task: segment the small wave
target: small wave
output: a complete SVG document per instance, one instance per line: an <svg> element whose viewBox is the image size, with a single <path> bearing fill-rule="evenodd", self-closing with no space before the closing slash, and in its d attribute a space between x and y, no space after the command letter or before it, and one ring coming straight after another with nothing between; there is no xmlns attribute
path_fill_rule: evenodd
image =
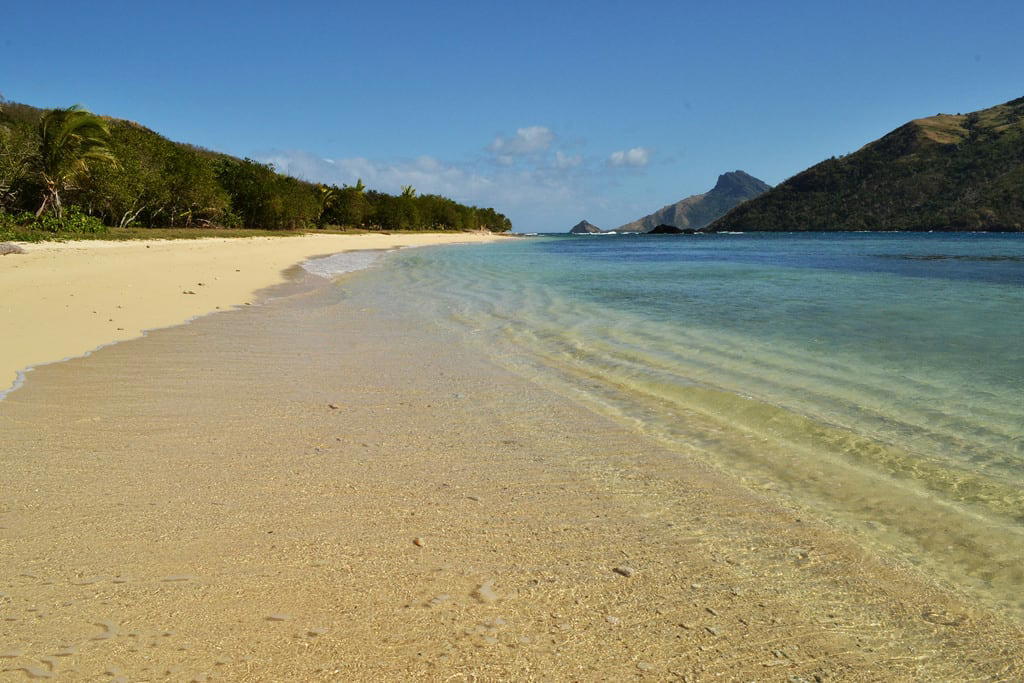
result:
<svg viewBox="0 0 1024 683"><path fill-rule="evenodd" d="M385 252L381 250L362 250L358 251L343 252L305 261L300 265L309 273L326 278L331 278L339 275L364 269L370 267L380 259Z"/></svg>
<svg viewBox="0 0 1024 683"><path fill-rule="evenodd" d="M991 262L1009 261L1010 262L1024 262L1024 256L1010 255L966 255L956 254L952 255L942 254L884 254L878 256L882 258L919 261L934 261L947 260L968 261Z"/></svg>

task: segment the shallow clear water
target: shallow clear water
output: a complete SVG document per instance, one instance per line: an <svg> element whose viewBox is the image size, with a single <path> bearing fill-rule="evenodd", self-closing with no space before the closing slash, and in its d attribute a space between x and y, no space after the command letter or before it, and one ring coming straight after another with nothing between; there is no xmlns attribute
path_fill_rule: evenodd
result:
<svg viewBox="0 0 1024 683"><path fill-rule="evenodd" d="M894 233L680 236L542 237L503 244L405 251L392 255L365 279L386 278L404 283L410 309L457 328L507 364L692 455L706 458L752 485L770 490L864 536L865 540L911 561L937 577L1018 614L1024 614L1024 274L1024 235Z"/></svg>

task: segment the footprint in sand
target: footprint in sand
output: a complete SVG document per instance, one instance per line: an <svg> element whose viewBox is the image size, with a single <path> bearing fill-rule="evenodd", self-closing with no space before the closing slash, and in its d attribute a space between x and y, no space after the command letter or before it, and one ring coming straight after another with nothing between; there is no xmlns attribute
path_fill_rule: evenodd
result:
<svg viewBox="0 0 1024 683"><path fill-rule="evenodd" d="M160 581L170 583L179 582L185 582L195 580L196 576L188 574L182 574L180 575L172 575L164 577Z"/></svg>
<svg viewBox="0 0 1024 683"><path fill-rule="evenodd" d="M92 640L105 640L115 638L119 633L119 626L113 622L106 620L102 620L93 623L105 630L103 632L92 637Z"/></svg>
<svg viewBox="0 0 1024 683"><path fill-rule="evenodd" d="M41 667L25 666L17 669L13 669L8 671L16 671L20 670L25 672L30 679L50 679L55 677L55 672L40 668Z"/></svg>
<svg viewBox="0 0 1024 683"><path fill-rule="evenodd" d="M495 590L491 581L487 581L480 585L472 594L475 599L480 602L486 604L492 603L498 600L500 596Z"/></svg>
<svg viewBox="0 0 1024 683"><path fill-rule="evenodd" d="M91 585L98 583L108 578L104 576L94 576L92 577L83 578L71 581L72 585L80 586L84 586Z"/></svg>

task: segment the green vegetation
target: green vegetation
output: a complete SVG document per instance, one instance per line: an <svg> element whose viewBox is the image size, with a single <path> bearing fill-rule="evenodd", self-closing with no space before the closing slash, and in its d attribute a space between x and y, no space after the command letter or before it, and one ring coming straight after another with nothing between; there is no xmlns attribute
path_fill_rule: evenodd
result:
<svg viewBox="0 0 1024 683"><path fill-rule="evenodd" d="M848 156L829 159L806 170L759 197L743 203L712 224L707 231L987 230L992 231L1024 231L1024 97L967 115L939 115L910 122Z"/></svg>
<svg viewBox="0 0 1024 683"><path fill-rule="evenodd" d="M58 221L52 218L44 218L37 222L32 220L30 213L19 216L0 213L0 241L38 242L56 240L113 240L156 239L161 240L194 239L214 237L285 237L296 234L292 231L272 230L259 230L236 228L156 228L134 227L119 228L106 226L96 218L87 216L72 208L76 215L90 223L75 230L76 221ZM347 234L353 231L323 230L324 234ZM55 229L54 223L60 223Z"/></svg>
<svg viewBox="0 0 1024 683"><path fill-rule="evenodd" d="M51 212L36 216L28 212L18 215L13 215L0 212L0 241L27 241L31 242L58 239L82 239L105 237L109 229L98 218L84 214L78 207L71 207L62 211L61 215Z"/></svg>
<svg viewBox="0 0 1024 683"><path fill-rule="evenodd" d="M92 168L104 164L117 165L109 146L109 132L104 122L98 117L76 105L65 109L50 110L40 118L37 134L38 150L28 158L27 166L42 187L42 202L35 214L40 217L49 207L58 220L64 215L61 194L81 189L81 181L87 179Z"/></svg>
<svg viewBox="0 0 1024 683"><path fill-rule="evenodd" d="M79 107L44 111L24 104L0 102L0 240L27 240L97 237L125 239L125 235L157 236L137 229L185 229L186 235L249 234L256 231L334 230L489 230L498 232L511 230L511 222L497 211L469 206L435 195L418 195L413 187L405 186L399 196L367 190L360 179L354 186L322 186L277 173L272 165L234 157L172 141L136 123L96 116Z"/></svg>

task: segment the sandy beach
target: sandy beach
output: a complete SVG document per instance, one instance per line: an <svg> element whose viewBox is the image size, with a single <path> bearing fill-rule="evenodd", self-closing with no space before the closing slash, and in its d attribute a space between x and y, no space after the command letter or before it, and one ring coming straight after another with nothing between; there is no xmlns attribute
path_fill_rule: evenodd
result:
<svg viewBox="0 0 1024 683"><path fill-rule="evenodd" d="M1019 624L929 580L911 566L872 554L845 534L707 466L495 364L443 329L394 305L401 289L357 275L334 283L308 276L277 286L264 305L234 308L34 370L25 384L0 403L0 472L0 680L214 681L543 680L823 681L1018 680L1024 672L1024 633ZM300 258L336 250L343 239L296 245L292 263L265 246L267 266L243 286L231 280L241 252L172 243L158 248L200 252L195 272L163 281L167 302L202 301L206 309L177 308L179 318L242 302ZM224 283L217 300L178 293L200 277Z"/></svg>
<svg viewBox="0 0 1024 683"><path fill-rule="evenodd" d="M19 370L83 354L105 344L137 337L147 330L179 324L199 315L251 302L256 291L284 281L284 270L310 257L344 251L386 249L465 242L484 242L502 237L465 233L425 233L415 234L309 235L265 238L178 240L48 242L22 245L28 254L0 257L0 313L9 332L0 337L0 393L12 386Z"/></svg>

